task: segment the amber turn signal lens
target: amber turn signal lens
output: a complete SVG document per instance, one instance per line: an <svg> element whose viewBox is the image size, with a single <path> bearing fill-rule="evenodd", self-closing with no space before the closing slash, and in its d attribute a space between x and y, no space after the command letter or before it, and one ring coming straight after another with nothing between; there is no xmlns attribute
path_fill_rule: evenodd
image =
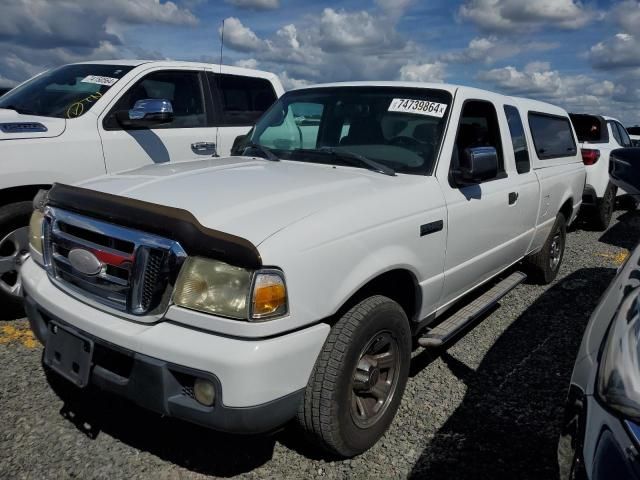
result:
<svg viewBox="0 0 640 480"><path fill-rule="evenodd" d="M259 319L279 315L284 315L287 311L287 296L286 289L283 278L279 274L265 273L258 273L255 282L253 290L252 309L252 319Z"/></svg>

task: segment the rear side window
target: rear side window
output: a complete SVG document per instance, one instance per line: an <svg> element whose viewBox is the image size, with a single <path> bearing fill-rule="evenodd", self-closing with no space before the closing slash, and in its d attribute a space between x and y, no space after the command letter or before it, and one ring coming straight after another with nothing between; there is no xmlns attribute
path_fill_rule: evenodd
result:
<svg viewBox="0 0 640 480"><path fill-rule="evenodd" d="M509 105L505 105L504 109L508 124L511 136L515 158L516 168L519 174L525 173L530 171L530 162L528 149L523 125L519 111L516 107Z"/></svg>
<svg viewBox="0 0 640 480"><path fill-rule="evenodd" d="M217 96L219 107L219 124L226 126L252 126L261 115L276 101L277 97L271 84L267 79L225 74L209 74L208 76L212 91Z"/></svg>
<svg viewBox="0 0 640 480"><path fill-rule="evenodd" d="M565 117L539 113L530 112L528 116L530 129L538 158L542 160L565 157L571 157L576 155L577 149L569 119Z"/></svg>

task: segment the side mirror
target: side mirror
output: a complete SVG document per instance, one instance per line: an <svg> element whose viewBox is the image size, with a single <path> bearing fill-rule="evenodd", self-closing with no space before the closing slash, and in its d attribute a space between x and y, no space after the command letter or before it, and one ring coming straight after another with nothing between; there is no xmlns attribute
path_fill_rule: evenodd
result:
<svg viewBox="0 0 640 480"><path fill-rule="evenodd" d="M253 132L253 128L246 134L237 136L234 141L230 153L233 156L239 156L243 154L246 147L249 143L251 136Z"/></svg>
<svg viewBox="0 0 640 480"><path fill-rule="evenodd" d="M172 105L170 101L165 99L144 99L136 101L133 108L127 111L120 111L116 112L116 118L119 124L125 127L140 128L151 127L156 125L165 124L172 122L174 118Z"/></svg>
<svg viewBox="0 0 640 480"><path fill-rule="evenodd" d="M498 156L495 147L474 147L472 148L466 148L460 157L458 169L453 171L453 178L456 184L463 186L476 184L489 179L496 178L498 171Z"/></svg>

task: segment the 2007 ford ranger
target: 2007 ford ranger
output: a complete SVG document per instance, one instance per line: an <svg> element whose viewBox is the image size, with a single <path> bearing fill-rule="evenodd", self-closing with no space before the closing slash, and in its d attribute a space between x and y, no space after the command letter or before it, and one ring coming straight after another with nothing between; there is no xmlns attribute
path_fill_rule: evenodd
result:
<svg viewBox="0 0 640 480"><path fill-rule="evenodd" d="M229 432L266 432L294 419L321 444L338 455L353 456L373 446L392 422L407 382L412 346L441 347L526 276L510 266L521 263L540 282L551 282L559 271L564 249L566 228L579 211L586 174L567 112L551 105L452 85L387 82L320 85L288 92L267 111L244 142L243 155L142 168L92 180L78 187L57 184L45 195L38 195L31 223L31 257L22 268L26 308L34 332L44 345L44 368L80 387L94 384L158 412Z"/></svg>

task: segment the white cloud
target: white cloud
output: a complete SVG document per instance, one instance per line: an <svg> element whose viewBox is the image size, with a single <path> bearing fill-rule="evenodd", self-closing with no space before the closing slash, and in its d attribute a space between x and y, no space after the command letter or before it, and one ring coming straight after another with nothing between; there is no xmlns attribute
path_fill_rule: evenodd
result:
<svg viewBox="0 0 640 480"><path fill-rule="evenodd" d="M36 0L10 0L2 3L0 19L0 50L4 53L0 58L0 75L12 81L20 81L50 67L75 61L137 56L146 52L135 45L125 46L121 32L126 26L147 24L196 25L198 21L191 11L171 1L149 0L85 0L81 2ZM149 52L157 57L158 52Z"/></svg>
<svg viewBox="0 0 640 480"><path fill-rule="evenodd" d="M620 110L620 106L614 102L618 86L610 80L599 80L587 75L564 75L556 70L552 70L549 62L533 62L526 65L523 71L511 66L483 71L478 75L478 79L490 83L492 87L510 94L524 96L539 99L560 105L570 111L610 114L614 111Z"/></svg>
<svg viewBox="0 0 640 480"><path fill-rule="evenodd" d="M230 17L224 20L224 41L226 45L235 50L246 52L253 52L258 51L264 48L264 44L250 28L244 26L238 18L234 17ZM222 33L222 27L221 26L218 33Z"/></svg>
<svg viewBox="0 0 640 480"><path fill-rule="evenodd" d="M401 67L400 72L399 79L403 81L428 82L443 82L445 75L445 66L441 63L437 62L435 63L413 64L408 64Z"/></svg>
<svg viewBox="0 0 640 480"><path fill-rule="evenodd" d="M295 24L285 24L268 37L262 38L236 18L232 21L233 41L227 42L227 24L225 24L225 44L237 51L243 52L260 60L261 68L278 72L285 71L290 79L315 82L370 79L391 79L398 78L400 70L404 65L425 63L429 61L417 45L403 37L397 30L398 20L380 5L380 9L371 12L324 9L318 17L306 16ZM406 2L399 6L404 8L410 3Z"/></svg>
<svg viewBox="0 0 640 480"><path fill-rule="evenodd" d="M541 0L531 1L515 0L468 0L458 9L458 14L461 19L472 21L481 29L491 32L509 32L520 33L524 30L529 31L543 28L554 27L564 29L577 29L583 27L599 15L595 12L586 7L578 0Z"/></svg>
<svg viewBox="0 0 640 480"><path fill-rule="evenodd" d="M307 80L290 77L287 71L282 71L278 75L286 91L287 90L308 86L312 83Z"/></svg>
<svg viewBox="0 0 640 480"><path fill-rule="evenodd" d="M616 5L612 10L613 19L618 23L625 32L636 36L636 38L640 38L640 2L636 0L625 0Z"/></svg>
<svg viewBox="0 0 640 480"><path fill-rule="evenodd" d="M336 51L342 49L361 49L381 51L398 48L405 42L395 30L395 24L389 21L387 17L373 15L365 11L348 12L343 10L336 11L330 8L325 8L320 19L317 35L318 44L326 51Z"/></svg>
<svg viewBox="0 0 640 480"><path fill-rule="evenodd" d="M247 58L249 59L244 59L238 60L233 64L239 67L251 69L255 69L257 68L259 64L257 60L253 58Z"/></svg>
<svg viewBox="0 0 640 480"><path fill-rule="evenodd" d="M245 9L264 10L272 10L280 7L279 0L225 0L226 2L235 6L239 8Z"/></svg>
<svg viewBox="0 0 640 480"><path fill-rule="evenodd" d="M489 64L501 59L505 59L526 51L543 51L557 48L557 44L541 42L534 42L522 43L496 36L491 36L487 37L479 37L472 39L469 43L467 48L460 50L448 52L440 55L439 58L442 62L449 63L464 63L483 62Z"/></svg>
<svg viewBox="0 0 640 480"><path fill-rule="evenodd" d="M630 67L640 67L640 53L638 49L639 42L637 38L630 34L624 33L619 33L612 38L602 41L591 47L588 56L593 66L599 69L606 69Z"/></svg>

